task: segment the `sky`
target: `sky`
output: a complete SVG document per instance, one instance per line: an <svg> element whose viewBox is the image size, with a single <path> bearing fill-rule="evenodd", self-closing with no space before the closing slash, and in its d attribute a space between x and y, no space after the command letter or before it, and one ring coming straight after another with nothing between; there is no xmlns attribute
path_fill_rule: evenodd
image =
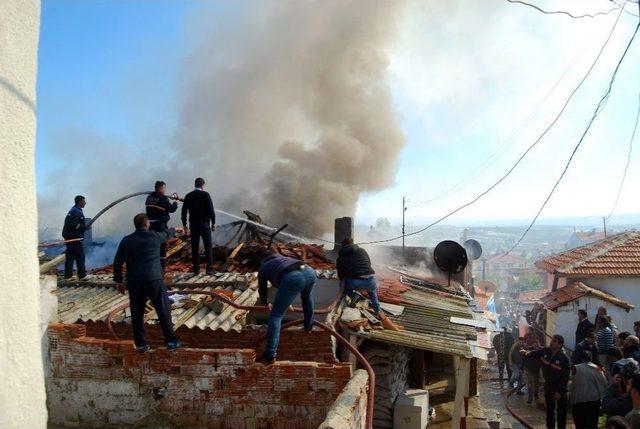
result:
<svg viewBox="0 0 640 429"><path fill-rule="evenodd" d="M384 47L387 58L386 80L406 143L398 155L394 178L386 188L362 192L358 198L356 216L365 223L384 216L396 222L401 215L402 196L406 196L410 223L417 225L442 215L472 199L499 178L550 123L592 63L617 18L618 11L594 18L572 19L564 15L545 15L529 7L500 0L408 2L394 24L398 27ZM56 230L76 193L89 196L88 214L124 193L139 191L140 182L152 184L158 174L180 164L180 159L198 158L187 141L180 141L186 94L193 91L194 67L226 46L236 48L235 37L251 31L246 24L274 19L271 12L259 13L265 3L187 1L95 1L42 0L37 100L36 176L41 229ZM453 216L448 222L458 224L491 219L531 219L557 179L610 79L611 74L639 19L629 13L622 13L602 57L554 127L502 184L476 203ZM640 40L635 41L620 69L609 100L584 141L564 179L544 211L542 217L607 216L611 211L625 164L640 95ZM615 214L639 213L640 148L634 150L628 174ZM613 8L609 0L538 1L534 2L545 9L589 13ZM184 194L189 189L184 181L169 189ZM141 202L132 202L121 209L130 212ZM625 10L637 14L637 4L629 4ZM324 8L324 2L315 2L311 7ZM187 171L188 182L198 173ZM216 172L208 172L214 182ZM224 200L217 206L226 209Z"/></svg>

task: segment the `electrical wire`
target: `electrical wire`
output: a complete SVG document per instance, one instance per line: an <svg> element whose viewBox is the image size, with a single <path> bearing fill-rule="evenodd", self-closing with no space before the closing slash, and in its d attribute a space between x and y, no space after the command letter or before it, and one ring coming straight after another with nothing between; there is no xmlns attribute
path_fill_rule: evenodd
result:
<svg viewBox="0 0 640 429"><path fill-rule="evenodd" d="M607 223L613 215L617 207L626 178L631 159L633 148L633 143L637 130L640 117L640 95L639 93L638 106L633 132L629 141L629 150L628 150L626 163L620 184L616 196L615 201L609 214L606 218Z"/></svg>
<svg viewBox="0 0 640 429"><path fill-rule="evenodd" d="M507 178L516 168L526 156L543 138L551 129L555 125L566 109L569 103L591 73L609 42L616 28L622 14L622 8L620 11L606 39L588 70L569 96L565 101L561 109L552 121L532 144L526 149L509 169L506 173L502 175L499 179L485 190L468 202L447 213L425 227L416 231L387 239L375 240L357 243L363 245L384 243L394 241L402 238L419 234L442 222L451 216L476 202L495 188Z"/></svg>
<svg viewBox="0 0 640 429"><path fill-rule="evenodd" d="M538 112L541 107L555 90L575 63L583 56L586 51L587 46L591 45L591 39L586 39L580 50L578 50L559 78L542 99L540 100L532 111L511 136L504 141L496 151L461 180L441 193L427 200L414 202L409 208L411 208L437 201L453 193L462 187L470 181L476 179L493 164L503 156L516 142L516 138L526 129Z"/></svg>
<svg viewBox="0 0 640 429"><path fill-rule="evenodd" d="M606 91L598 103L595 110L578 142L575 146L569 158L568 159L562 172L558 178L533 219L517 241L505 254L507 254L514 250L521 242L534 225L543 210L565 175L574 157L581 145L598 115L603 109L610 94L619 69L627 53L637 34L640 27L640 24L638 24L615 68Z"/></svg>
<svg viewBox="0 0 640 429"><path fill-rule="evenodd" d="M594 14L573 15L572 13L565 11L547 11L533 4L524 1L518 0L507 0L507 2L514 4L520 4L528 6L537 10L545 14L563 14L575 19L586 18L592 18L603 15L607 15L612 12L616 10L620 9L620 5L605 12L598 12Z"/></svg>

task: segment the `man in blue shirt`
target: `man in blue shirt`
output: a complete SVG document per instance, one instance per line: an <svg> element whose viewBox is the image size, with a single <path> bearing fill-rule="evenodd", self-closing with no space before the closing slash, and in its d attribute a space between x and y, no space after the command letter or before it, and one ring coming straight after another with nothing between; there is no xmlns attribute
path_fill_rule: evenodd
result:
<svg viewBox="0 0 640 429"><path fill-rule="evenodd" d="M280 328L283 317L298 294L301 298L304 316L304 330L309 333L313 327L313 319L314 305L311 292L316 280L315 271L301 261L270 252L264 252L262 262L258 274L258 287L260 299L263 305L268 305L271 311L269 316L267 342L262 360L267 363L272 363L275 359L280 336ZM273 304L268 304L267 281L274 287L278 289Z"/></svg>
<svg viewBox="0 0 640 429"><path fill-rule="evenodd" d="M73 268L74 262L76 263L78 276L81 281L86 277L85 257L83 240L85 231L91 227L85 224L85 217L82 210L86 204L85 196L77 195L74 199L75 204L69 211L65 218L62 234L64 240L73 240L66 243L64 279L71 279L73 275Z"/></svg>
<svg viewBox="0 0 640 429"><path fill-rule="evenodd" d="M144 312L147 300L151 301L158 317L159 323L167 344L167 349L172 350L180 347L180 343L174 333L172 324L170 303L167 297L167 289L164 283L160 255L160 245L170 237L167 231L158 232L149 230L150 223L146 215L142 213L134 217L135 232L123 238L120 243L113 262L114 270L114 279L120 292L124 294L123 275L123 264L126 264L126 288L129 292L132 326L136 348L140 352L145 353L148 349L145 338L144 321Z"/></svg>

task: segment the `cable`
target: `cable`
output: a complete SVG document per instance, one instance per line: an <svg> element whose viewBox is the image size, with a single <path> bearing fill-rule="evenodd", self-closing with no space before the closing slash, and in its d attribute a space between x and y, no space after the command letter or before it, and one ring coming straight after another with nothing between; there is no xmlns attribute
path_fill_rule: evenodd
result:
<svg viewBox="0 0 640 429"><path fill-rule="evenodd" d="M615 68L610 80L608 88L598 103L594 112L577 144L575 146L562 172L531 222L517 241L505 254L508 254L516 248L521 242L533 226L553 194L566 173L574 157L596 118L603 108L610 94L617 74L621 64L623 61L640 28L640 24L638 24Z"/></svg>
<svg viewBox="0 0 640 429"><path fill-rule="evenodd" d="M612 207L611 211L606 219L607 223L614 213L618 203L626 178L631 159L632 152L633 148L633 143L637 130L640 117L640 95L639 93L638 107L633 132L629 141L629 148L626 163L623 174L617 193L615 201Z"/></svg>
<svg viewBox="0 0 640 429"><path fill-rule="evenodd" d="M563 14L575 19L584 18L593 18L602 15L606 15L612 12L612 11L620 9L620 5L617 7L613 8L606 12L598 12L594 14L574 15L572 13L565 11L548 11L544 10L537 6L520 0L506 0L510 3L516 4L516 3L528 6L533 8L545 14Z"/></svg>
<svg viewBox="0 0 640 429"><path fill-rule="evenodd" d="M560 77L542 99L538 102L536 106L511 136L504 141L496 151L461 180L443 192L428 200L413 203L409 208L415 207L419 205L426 204L439 200L449 195L473 179L477 179L478 176L502 156L506 151L510 149L516 141L516 137L527 128L541 107L555 90L564 78L573 65L583 56L586 50L587 46L591 44L591 39L586 39L579 51L577 51L570 63L567 66Z"/></svg>
<svg viewBox="0 0 640 429"><path fill-rule="evenodd" d="M406 237L419 234L429 229L463 209L473 204L492 190L505 180L515 169L531 150L536 146L555 124L563 114L571 100L588 77L598 61L610 40L622 14L622 8L620 11L605 41L601 47L596 57L587 71L576 87L565 101L564 105L553 120L533 143L523 152L510 169L493 184L470 201L453 210L421 229L404 235ZM362 245L384 243L401 239L403 235L392 237L393 238L357 243Z"/></svg>

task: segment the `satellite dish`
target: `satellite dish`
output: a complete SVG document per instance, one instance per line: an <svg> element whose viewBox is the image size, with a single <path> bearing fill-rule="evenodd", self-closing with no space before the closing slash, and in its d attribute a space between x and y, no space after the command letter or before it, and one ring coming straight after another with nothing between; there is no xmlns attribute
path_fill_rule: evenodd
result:
<svg viewBox="0 0 640 429"><path fill-rule="evenodd" d="M468 263L467 254L465 250L461 245L454 241L446 240L439 243L434 250L434 260L439 269L450 274L448 275L455 274L462 272Z"/></svg>
<svg viewBox="0 0 640 429"><path fill-rule="evenodd" d="M473 239L467 239L463 244L468 256L471 260L475 260L479 259L482 254L482 247L478 241Z"/></svg>

